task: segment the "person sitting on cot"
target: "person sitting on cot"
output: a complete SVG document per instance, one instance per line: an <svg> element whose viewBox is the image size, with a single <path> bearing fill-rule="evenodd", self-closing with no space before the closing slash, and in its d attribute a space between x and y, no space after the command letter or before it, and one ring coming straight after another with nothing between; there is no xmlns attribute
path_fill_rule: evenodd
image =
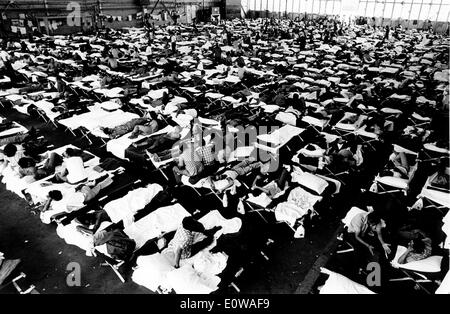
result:
<svg viewBox="0 0 450 314"><path fill-rule="evenodd" d="M168 258L168 259L175 268L180 268L180 262L193 256L208 246L213 242L215 233L221 229L221 227L215 227L211 229L207 229L197 220L191 216L183 218L182 224L178 228L173 238L169 243L166 249L162 251L162 254ZM203 240L193 243L198 235L203 235L207 237Z"/></svg>
<svg viewBox="0 0 450 314"><path fill-rule="evenodd" d="M57 166L55 170L56 172L54 178L55 182L65 182L71 184L77 184L82 182L87 179L87 175L86 171L84 167L84 163L82 158L76 150L68 147L63 155L63 162L61 166Z"/></svg>

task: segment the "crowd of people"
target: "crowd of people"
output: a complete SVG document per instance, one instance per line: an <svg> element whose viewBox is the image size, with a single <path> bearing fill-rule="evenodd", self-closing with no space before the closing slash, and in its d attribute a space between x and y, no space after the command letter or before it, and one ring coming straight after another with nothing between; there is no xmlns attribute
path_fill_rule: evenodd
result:
<svg viewBox="0 0 450 314"><path fill-rule="evenodd" d="M224 21L219 25L181 25L100 31L94 36L73 35L35 38L18 42L4 40L0 61L3 104L36 118L42 118L92 141L99 133L108 151L134 165L163 175L170 190L188 187L204 197L212 195L223 216L230 219L257 213L266 223L286 223L295 238L303 238L314 232L308 221L329 213L334 199L342 198L341 219L351 207L361 210L348 223L344 239L353 247L358 271L373 259L387 269L394 258L401 266L434 255L449 256L440 244L446 242L441 226L447 217L449 143L448 38L431 32L355 25L324 17L318 19L284 20L269 19ZM175 268L211 244L221 227L206 228L197 216L184 218L174 233L157 236L141 248L121 230L127 225L126 220L107 229L99 228L106 221L117 223L105 210L77 217L77 231L92 238L95 247L109 242L114 258L134 260L143 255L164 254ZM1 175L17 177L31 184L49 176L53 184L67 183L76 189L63 211L72 212L93 200L112 183L111 175L90 181L83 152L68 148L61 154L37 155L21 143L25 139L9 136L2 144ZM136 212L143 216L174 202L174 196L164 192ZM43 202L36 204L43 214L67 196L56 189L50 189ZM401 256L395 256L399 245L408 247ZM31 203L35 201L24 188L22 195ZM194 244L197 232L205 235L205 239ZM76 129L71 124L77 117L82 121ZM2 121L0 131L11 126ZM121 249L113 243L124 243Z"/></svg>

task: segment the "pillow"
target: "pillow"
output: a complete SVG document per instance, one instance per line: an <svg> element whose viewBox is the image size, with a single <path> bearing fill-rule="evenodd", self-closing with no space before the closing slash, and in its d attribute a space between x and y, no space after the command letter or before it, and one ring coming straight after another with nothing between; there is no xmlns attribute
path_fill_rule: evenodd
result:
<svg viewBox="0 0 450 314"><path fill-rule="evenodd" d="M361 213L363 213L367 212L357 207L352 207L347 213L345 217L342 219L342 223L346 226L348 227L355 216Z"/></svg>
<svg viewBox="0 0 450 314"><path fill-rule="evenodd" d="M402 255L406 252L407 248L402 246L398 246L396 254L394 258L391 263L393 267L405 269L419 272L432 273L436 273L441 271L441 264L443 257L441 256L431 256L422 260L411 262L404 264L400 264L397 262L401 255Z"/></svg>
<svg viewBox="0 0 450 314"><path fill-rule="evenodd" d="M108 112L114 111L120 108L121 107L120 105L116 103L111 101L108 101L101 104L101 108L106 111L110 111Z"/></svg>
<svg viewBox="0 0 450 314"><path fill-rule="evenodd" d="M382 184L392 187L400 189L407 189L408 187L408 180L400 178L388 176L383 176L385 177L380 177L376 179L376 181Z"/></svg>

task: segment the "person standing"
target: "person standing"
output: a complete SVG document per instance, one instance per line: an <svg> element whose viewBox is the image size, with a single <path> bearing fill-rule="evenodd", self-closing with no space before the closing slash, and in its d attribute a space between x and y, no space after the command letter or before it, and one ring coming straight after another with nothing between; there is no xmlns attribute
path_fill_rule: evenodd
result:
<svg viewBox="0 0 450 314"><path fill-rule="evenodd" d="M175 54L176 54L177 44L177 38L176 33L172 33L171 39L170 37L171 43L172 53Z"/></svg>

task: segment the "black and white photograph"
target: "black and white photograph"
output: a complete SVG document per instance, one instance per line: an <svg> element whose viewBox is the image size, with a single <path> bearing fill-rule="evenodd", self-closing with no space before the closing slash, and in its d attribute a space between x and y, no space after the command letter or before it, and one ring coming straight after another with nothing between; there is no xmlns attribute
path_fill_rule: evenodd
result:
<svg viewBox="0 0 450 314"><path fill-rule="evenodd" d="M295 296L293 307L303 303L299 295L379 294L384 296L450 294L450 163L449 110L450 0L0 0L0 295L44 294L57 295L103 294L152 296L146 301L178 311L229 312L240 310L273 311L287 301L276 300L277 295Z"/></svg>

